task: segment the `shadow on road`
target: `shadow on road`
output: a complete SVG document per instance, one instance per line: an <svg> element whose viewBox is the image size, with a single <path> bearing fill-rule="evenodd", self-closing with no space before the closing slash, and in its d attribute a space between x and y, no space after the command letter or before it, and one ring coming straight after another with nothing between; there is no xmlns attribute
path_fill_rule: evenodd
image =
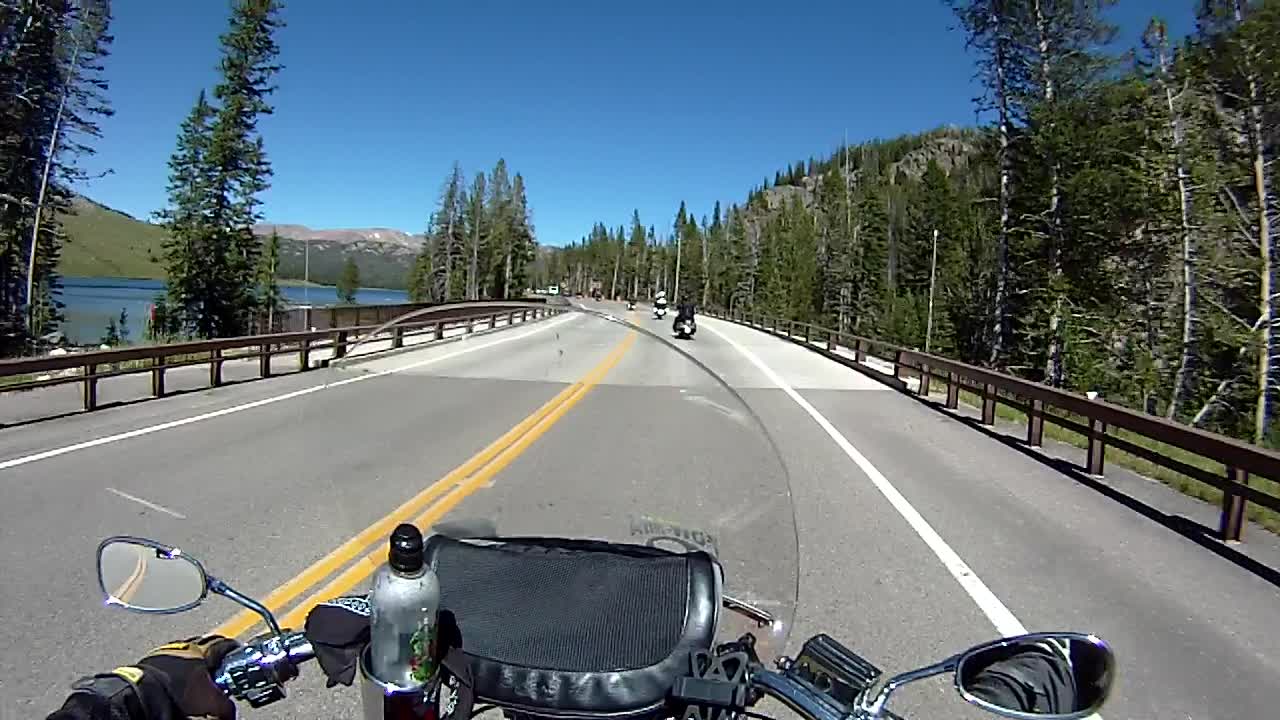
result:
<svg viewBox="0 0 1280 720"><path fill-rule="evenodd" d="M16 428L41 424L70 417L95 414L106 410L127 407L147 402L172 398L251 383L264 378L253 377L240 379L224 380L216 387L196 387L166 391L162 398L157 398L148 394L135 398L98 403L95 410L74 409L52 415L46 415L8 422L0 421L0 431ZM280 373L277 377L293 373Z"/></svg>
<svg viewBox="0 0 1280 720"><path fill-rule="evenodd" d="M1280 571L1236 550L1219 540L1214 529L1186 516L1167 513L1139 499L1124 493L1088 474L1084 467L1064 459L1051 456L1027 444L1024 439L1006 434L995 428L984 425L978 419L950 411L940 402L907 393L912 399L1005 445L1094 491L1158 523L1280 589Z"/></svg>

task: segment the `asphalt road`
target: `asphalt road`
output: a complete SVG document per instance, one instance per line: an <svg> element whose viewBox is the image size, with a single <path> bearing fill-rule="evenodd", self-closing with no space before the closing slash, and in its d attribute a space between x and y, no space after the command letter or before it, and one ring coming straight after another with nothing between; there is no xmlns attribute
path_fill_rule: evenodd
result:
<svg viewBox="0 0 1280 720"><path fill-rule="evenodd" d="M827 632L890 672L929 662L1010 628L1087 630L1109 639L1119 656L1122 676L1105 718L1265 718L1280 702L1280 637L1271 630L1280 605L1280 547L1255 528L1246 549L1223 550L1189 532L1207 510L1163 488L1114 471L1103 484L1066 474L1009 444L807 351L748 329L702 318L697 339L677 345L698 362L616 322L574 316L357 364L0 429L0 604L8 641L0 652L0 715L39 716L55 707L75 676L130 661L158 643L206 631L237 615L237 607L219 597L182 616L139 616L102 606L91 556L100 538L113 534L146 535L181 547L243 592L264 597L428 487L440 493L409 512L432 522L490 521L501 533L585 535L635 541L656 524L673 523L720 555L728 574L726 590L786 617L798 577L798 603L788 645L794 651L810 633ZM317 668L308 668L286 702L252 716L353 717L356 692L324 689ZM910 717L982 717L959 701L945 678L906 687L893 708ZM332 563L282 605L285 611L324 588L365 587L350 563ZM606 304L598 306L665 336L670 325ZM1115 487L1139 501L1140 513L1115 498ZM715 370L731 392L698 365Z"/></svg>

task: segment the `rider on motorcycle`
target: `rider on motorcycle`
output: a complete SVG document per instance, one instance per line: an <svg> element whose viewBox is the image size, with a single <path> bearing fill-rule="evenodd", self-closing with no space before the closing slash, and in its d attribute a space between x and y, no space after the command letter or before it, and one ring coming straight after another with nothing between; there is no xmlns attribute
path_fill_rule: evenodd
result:
<svg viewBox="0 0 1280 720"><path fill-rule="evenodd" d="M695 309L694 305L686 299L682 299L677 305L677 313L673 325L673 331L677 331L680 324L683 320L687 320L691 323L695 323L694 319Z"/></svg>
<svg viewBox="0 0 1280 720"><path fill-rule="evenodd" d="M61 708L48 716L47 720L181 720L185 718L236 720L236 706L213 682L212 675L226 655L239 645L233 640L215 635L161 645L135 664L78 680ZM1068 659L1045 648L1041 647L1021 650L981 669L964 683L969 694L997 706L1037 714L1069 713L1079 707L1076 684ZM330 686L339 682L350 685L353 668L346 662L333 662L331 667L325 667ZM315 629L309 619L309 630Z"/></svg>

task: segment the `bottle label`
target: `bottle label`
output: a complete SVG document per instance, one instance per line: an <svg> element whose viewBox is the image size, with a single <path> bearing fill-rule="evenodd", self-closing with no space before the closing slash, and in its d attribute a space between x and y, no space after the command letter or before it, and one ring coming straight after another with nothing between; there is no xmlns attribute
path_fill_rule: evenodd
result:
<svg viewBox="0 0 1280 720"><path fill-rule="evenodd" d="M427 617L415 632L410 641L411 655L410 663L411 667L411 676L416 683L425 683L433 677L435 673L437 652L436 643L436 625L435 618Z"/></svg>

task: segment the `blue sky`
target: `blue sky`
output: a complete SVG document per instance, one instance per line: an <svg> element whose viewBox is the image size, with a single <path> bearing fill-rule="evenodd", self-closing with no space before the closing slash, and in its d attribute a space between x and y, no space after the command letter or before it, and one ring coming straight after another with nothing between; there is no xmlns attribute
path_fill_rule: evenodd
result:
<svg viewBox="0 0 1280 720"><path fill-rule="evenodd" d="M267 220L326 228L381 226L421 232L454 159L469 173L490 168L499 155L525 176L539 241L556 246L581 237L595 220L622 225L638 207L644 223L667 229L682 199L698 214L708 213L715 201L741 201L750 187L796 159L828 153L845 134L853 141L973 122L973 59L942 0L649 0L643 3L602 0L375 0L289 0L280 37L283 65L273 115L261 124L276 176L264 197ZM107 68L116 115L106 121L91 170L114 172L81 188L98 201L142 218L163 206L166 166L178 126L201 88L216 83L217 37L225 29L228 4L222 0L126 0L115 3L115 46ZM1126 46L1134 42L1152 13L1164 13L1176 33L1191 30L1191 0L1123 0L1111 14Z"/></svg>

